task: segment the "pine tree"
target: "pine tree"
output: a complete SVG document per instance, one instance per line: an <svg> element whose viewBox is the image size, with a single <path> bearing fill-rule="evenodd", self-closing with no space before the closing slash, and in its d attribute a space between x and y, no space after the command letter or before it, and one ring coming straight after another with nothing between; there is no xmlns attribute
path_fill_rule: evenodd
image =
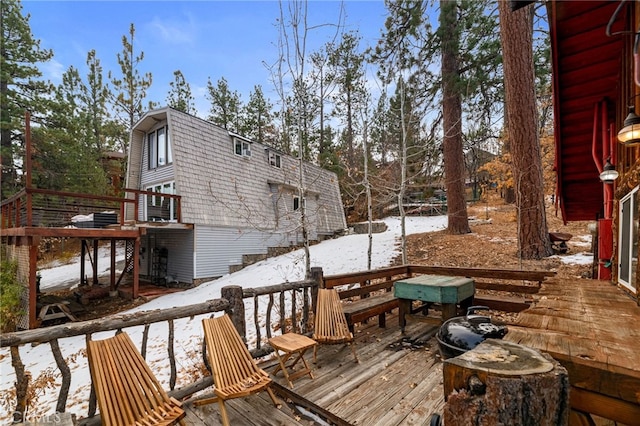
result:
<svg viewBox="0 0 640 426"><path fill-rule="evenodd" d="M381 75L385 81L390 81L395 73L402 69L409 76L408 81L415 93L420 93L419 103L425 117L434 117L433 109L437 101L441 103L441 117L435 117L433 123L442 122L442 130L445 179L448 195L449 232L457 234L469 232L464 185L465 175L463 148L463 135L468 129L462 124L468 121L490 126L499 114L497 106L501 105L499 40L495 31L497 24L495 15L490 13L488 1L468 0L440 1L439 29L432 30L425 2L403 1L386 1L390 15L385 24L385 33L371 57L381 64ZM438 57L441 71L439 75L435 72Z"/></svg>
<svg viewBox="0 0 640 426"><path fill-rule="evenodd" d="M240 126L240 114L242 103L238 91L231 91L225 78L221 77L217 82L216 86L213 85L210 79L208 79L207 86L207 98L211 103L210 113L207 120L219 126L232 131L239 132Z"/></svg>
<svg viewBox="0 0 640 426"><path fill-rule="evenodd" d="M168 106L188 114L195 114L195 109L194 100L189 83L185 79L181 71L177 69L174 73L174 81L170 82L171 89L167 97L167 102Z"/></svg>
<svg viewBox="0 0 640 426"><path fill-rule="evenodd" d="M250 138L273 146L276 140L275 127L273 123L273 114L272 112L273 106L269 100L265 98L261 85L256 85L250 94L248 103L244 106L242 127L239 132Z"/></svg>
<svg viewBox="0 0 640 426"><path fill-rule="evenodd" d="M136 53L134 45L135 37L135 27L131 22L128 36L124 35L122 38L123 51L117 54L117 60L120 67L121 77L116 77L110 72L109 77L113 86L114 94L114 98L113 103L115 108L121 115L121 121L126 131L120 135L120 147L123 153L128 153L128 132L142 115L145 107L151 109L156 105L152 102L145 106L144 103L147 91L152 84L152 74L148 72L141 76L139 68L144 58L144 52Z"/></svg>
<svg viewBox="0 0 640 426"><path fill-rule="evenodd" d="M367 94L364 67L365 55L359 49L360 36L354 32L344 34L337 48L331 54L329 63L332 69L332 73L335 77L335 82L337 90L333 97L334 103L334 116L339 118L345 126L345 140L347 155L347 164L350 169L354 167L356 159L354 151L355 145L356 121L355 117L366 107Z"/></svg>
<svg viewBox="0 0 640 426"><path fill-rule="evenodd" d="M453 234L462 234L470 232L468 221L464 183L465 183L463 146L462 139L462 106L460 82L460 65L458 59L460 48L460 31L458 19L458 7L457 2L440 0L440 35L442 60L441 65L442 82L443 152L445 176L445 185L447 193L448 231Z"/></svg>
<svg viewBox="0 0 640 426"><path fill-rule="evenodd" d="M40 80L42 74L37 65L49 61L53 56L53 51L40 48L40 41L33 37L29 24L29 16L22 15L22 6L19 0L3 0L0 13L0 25L2 33L0 52L0 155L2 159L1 186L0 195L4 199L19 189L18 169L22 163L24 119L26 110L30 110L34 121L40 121L49 108L47 95L51 93L51 83Z"/></svg>
<svg viewBox="0 0 640 426"><path fill-rule="evenodd" d="M88 74L84 82L76 68L70 67L63 75L61 84L56 88L51 111L45 123L33 132L36 141L33 160L34 180L38 187L64 191L103 194L108 193L107 174L103 160L105 153L115 148L118 134L122 131L109 115L108 110L109 89L103 82L102 68L94 50L87 53Z"/></svg>
<svg viewBox="0 0 640 426"><path fill-rule="evenodd" d="M514 179L518 214L518 250L520 258L529 259L539 259L553 254L547 226L544 199L544 187L535 94L535 79L533 63L533 29L532 25L533 7L529 5L513 12L506 3L499 5L501 38L504 55L504 76L508 119L507 127L513 162L512 166Z"/></svg>

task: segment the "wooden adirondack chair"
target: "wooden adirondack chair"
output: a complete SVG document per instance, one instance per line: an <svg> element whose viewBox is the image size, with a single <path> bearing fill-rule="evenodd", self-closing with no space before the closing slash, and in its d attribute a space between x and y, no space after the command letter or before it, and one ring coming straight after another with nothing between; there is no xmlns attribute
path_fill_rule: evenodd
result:
<svg viewBox="0 0 640 426"><path fill-rule="evenodd" d="M215 402L219 402L223 425L228 426L229 420L224 400L248 396L266 390L277 408L281 406L275 395L270 387L272 380L266 372L258 367L233 324L229 316L225 314L220 317L204 319L203 324L207 355L213 376L216 397L199 400L194 402L196 406Z"/></svg>
<svg viewBox="0 0 640 426"><path fill-rule="evenodd" d="M338 293L335 289L319 289L315 317L315 323L314 332L312 338L322 344L340 344L345 343L350 346L356 362L359 362L355 350L353 339L353 335L350 331L347 322ZM317 345L314 348L314 362L317 362Z"/></svg>
<svg viewBox="0 0 640 426"><path fill-rule="evenodd" d="M180 402L168 396L127 334L123 332L107 339L87 342L89 366L101 416L102 425L124 426L129 425L172 425L178 423L184 425L182 419L185 415Z"/></svg>

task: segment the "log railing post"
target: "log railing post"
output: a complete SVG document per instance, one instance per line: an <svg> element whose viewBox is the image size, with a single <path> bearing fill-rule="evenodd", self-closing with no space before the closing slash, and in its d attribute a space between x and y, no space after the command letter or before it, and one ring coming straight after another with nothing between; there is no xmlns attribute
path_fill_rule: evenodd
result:
<svg viewBox="0 0 640 426"><path fill-rule="evenodd" d="M226 311L230 316L235 327L245 343L246 343L246 333L245 314L243 296L243 290L241 286L231 285L233 286L226 286L221 288L221 296L229 302L229 309Z"/></svg>
<svg viewBox="0 0 640 426"><path fill-rule="evenodd" d="M311 296L312 310L315 314L316 310L317 296L319 288L325 288L324 278L323 273L323 269L320 267L311 267L311 279L316 283L311 289Z"/></svg>

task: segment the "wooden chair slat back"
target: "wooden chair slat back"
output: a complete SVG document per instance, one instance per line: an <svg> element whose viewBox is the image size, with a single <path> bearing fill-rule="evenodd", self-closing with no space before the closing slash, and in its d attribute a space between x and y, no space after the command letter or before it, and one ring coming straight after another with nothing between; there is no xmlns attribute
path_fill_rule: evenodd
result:
<svg viewBox="0 0 640 426"><path fill-rule="evenodd" d="M90 369L99 405L102 423L106 425L161 424L171 424L184 416L183 410L179 407L179 403L168 396L143 358L126 333L120 333L115 336L103 340L89 341L87 346Z"/></svg>
<svg viewBox="0 0 640 426"><path fill-rule="evenodd" d="M329 341L334 340L348 339L352 338L339 296L335 289L318 289L318 295L317 310L316 314L314 339L321 341L325 340Z"/></svg>
<svg viewBox="0 0 640 426"><path fill-rule="evenodd" d="M258 367L234 326L229 316L225 314L222 316L203 320L203 326L205 330L205 339L209 358L216 388L223 390L247 381L256 375L263 376L263 371Z"/></svg>

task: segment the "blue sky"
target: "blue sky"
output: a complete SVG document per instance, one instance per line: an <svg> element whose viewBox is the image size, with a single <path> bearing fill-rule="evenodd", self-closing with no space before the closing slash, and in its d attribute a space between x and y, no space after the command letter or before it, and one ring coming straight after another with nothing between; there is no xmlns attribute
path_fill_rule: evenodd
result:
<svg viewBox="0 0 640 426"><path fill-rule="evenodd" d="M134 24L136 29L135 50L144 52L144 60L140 67L141 73L152 72L153 82L147 98L165 105L174 70L181 70L196 97L196 106L201 116L208 114L209 104L204 95L208 77L215 84L222 76L228 81L230 89L238 91L243 102L248 102L250 92L255 85L261 85L266 96L273 101L277 99L265 63L273 63L277 57L279 2L270 0L256 1L47 1L23 0L23 12L31 15L30 24L34 37L41 40L41 47L54 50L54 59L43 68L46 78L57 84L63 72L72 64L86 76L86 53L94 48L105 72L110 70L120 74L116 56L122 49L122 36L128 34L130 23ZM344 5L346 30L358 30L363 38L362 43L365 47L375 45L383 27L386 14L383 2L350 0L345 2L315 0L308 3L308 27L321 26L310 32L307 52L314 51L332 38L336 30L324 24L338 23L340 8Z"/></svg>

